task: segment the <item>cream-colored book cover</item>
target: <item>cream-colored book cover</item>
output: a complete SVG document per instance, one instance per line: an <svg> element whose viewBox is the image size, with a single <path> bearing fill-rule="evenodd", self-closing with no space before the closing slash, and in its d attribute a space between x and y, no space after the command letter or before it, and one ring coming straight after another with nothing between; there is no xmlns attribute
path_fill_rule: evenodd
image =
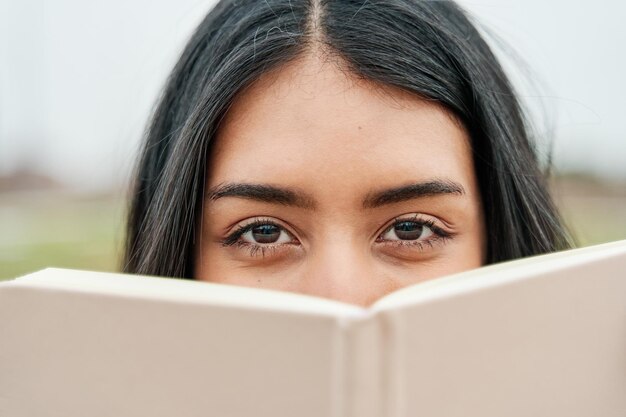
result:
<svg viewBox="0 0 626 417"><path fill-rule="evenodd" d="M396 291L367 308L296 294L175 279L57 269L47 269L0 284L0 416L61 416L65 417L104 416L414 417L565 416L626 416L626 240L499 264L424 282Z"/></svg>

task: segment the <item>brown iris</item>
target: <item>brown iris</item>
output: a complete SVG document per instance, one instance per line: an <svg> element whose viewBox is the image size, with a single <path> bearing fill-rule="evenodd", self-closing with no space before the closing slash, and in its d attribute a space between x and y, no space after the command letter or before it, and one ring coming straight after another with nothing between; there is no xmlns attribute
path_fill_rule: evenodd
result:
<svg viewBox="0 0 626 417"><path fill-rule="evenodd" d="M254 240L259 243L273 243L277 241L280 235L280 228L274 225L267 224L257 226L251 229Z"/></svg>
<svg viewBox="0 0 626 417"><path fill-rule="evenodd" d="M406 221L398 223L394 226L394 230L399 239L404 240L414 240L418 239L421 235L423 230L423 225L415 222L409 221Z"/></svg>

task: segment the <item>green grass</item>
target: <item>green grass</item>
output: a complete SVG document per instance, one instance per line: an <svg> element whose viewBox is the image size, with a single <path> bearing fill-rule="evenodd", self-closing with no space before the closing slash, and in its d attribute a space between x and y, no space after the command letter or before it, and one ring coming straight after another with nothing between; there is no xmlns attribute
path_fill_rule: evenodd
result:
<svg viewBox="0 0 626 417"><path fill-rule="evenodd" d="M0 228L3 232L0 238L0 280L14 277L48 267L57 267L109 271L114 271L118 269L122 238L123 200L110 197L86 198L70 195L46 195L3 195L0 204Z"/></svg>
<svg viewBox="0 0 626 417"><path fill-rule="evenodd" d="M611 182L596 180L592 178L575 178L561 177L555 183L553 190L554 197L566 223L570 228L577 239L579 246L584 246L618 240L626 239L626 182Z"/></svg>
<svg viewBox="0 0 626 417"><path fill-rule="evenodd" d="M566 207L562 209L563 216L567 224L573 232L579 246L585 246L618 240L626 239L626 203L620 207L612 207L607 204L597 204L576 202L576 205Z"/></svg>

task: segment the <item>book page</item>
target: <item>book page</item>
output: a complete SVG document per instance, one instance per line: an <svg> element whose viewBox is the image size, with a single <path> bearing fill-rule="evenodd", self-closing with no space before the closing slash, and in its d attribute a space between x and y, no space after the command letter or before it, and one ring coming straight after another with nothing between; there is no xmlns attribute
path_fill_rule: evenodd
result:
<svg viewBox="0 0 626 417"><path fill-rule="evenodd" d="M361 309L321 299L278 292L187 281L54 269L0 284L0 370L0 415L13 417L198 416L320 416L343 417L346 406L346 329L351 319L361 317Z"/></svg>
<svg viewBox="0 0 626 417"><path fill-rule="evenodd" d="M167 301L232 306L256 309L269 309L279 311L301 312L308 314L360 316L365 314L364 309L356 306L327 299L288 292L257 288L236 286L192 280L116 273L108 273L55 268L49 268L3 283L3 285L28 286L69 291L108 294L126 297L136 297Z"/></svg>
<svg viewBox="0 0 626 417"><path fill-rule="evenodd" d="M387 330L382 360L386 365L388 385L386 416L403 417L425 415L431 417L497 417L555 416L584 417L590 416L619 417L626 415L626 272L626 246L623 241L612 244L526 260L444 279L440 282L413 288L391 296L376 306L377 316Z"/></svg>
<svg viewBox="0 0 626 417"><path fill-rule="evenodd" d="M504 285L510 282L521 279L529 279L533 276L539 275L549 270L569 270L590 262L601 262L605 259L626 254L626 240L625 240L524 258L491 265L455 274L429 280L405 287L386 295L370 306L371 311L383 310L408 303L413 303L441 297L449 296L458 293L478 290L495 285Z"/></svg>

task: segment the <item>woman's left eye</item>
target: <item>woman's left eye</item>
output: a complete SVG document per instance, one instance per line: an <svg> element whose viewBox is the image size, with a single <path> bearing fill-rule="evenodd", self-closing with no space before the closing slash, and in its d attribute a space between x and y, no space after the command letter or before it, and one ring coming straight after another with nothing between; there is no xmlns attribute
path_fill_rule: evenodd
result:
<svg viewBox="0 0 626 417"><path fill-rule="evenodd" d="M413 217L403 219L397 218L391 226L387 227L381 235L377 238L377 242L388 245L398 249L416 249L422 251L433 247L434 244L441 244L454 236L454 233L448 231L438 224L437 220L416 213Z"/></svg>
<svg viewBox="0 0 626 417"><path fill-rule="evenodd" d="M397 222L382 235L382 238L386 240L402 240L406 241L425 240L434 234L433 230L428 225L419 222L406 220Z"/></svg>

